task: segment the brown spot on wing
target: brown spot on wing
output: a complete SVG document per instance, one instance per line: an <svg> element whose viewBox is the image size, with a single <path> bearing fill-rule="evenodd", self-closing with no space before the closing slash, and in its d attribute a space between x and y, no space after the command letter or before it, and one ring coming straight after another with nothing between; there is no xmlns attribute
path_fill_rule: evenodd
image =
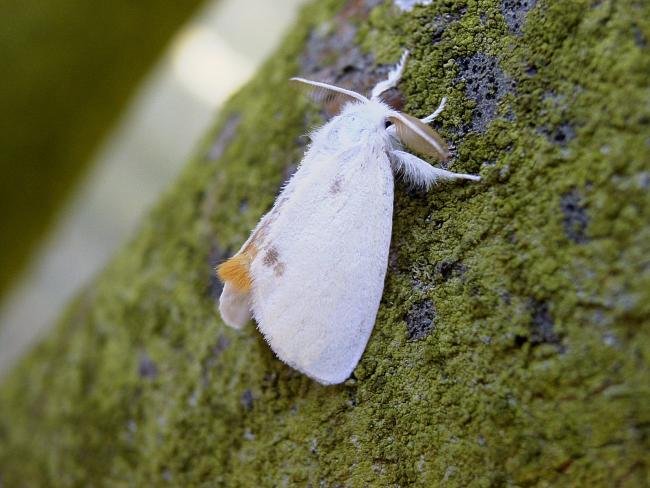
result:
<svg viewBox="0 0 650 488"><path fill-rule="evenodd" d="M278 263L279 258L279 254L277 250L273 247L270 247L266 252L263 259L263 263L264 265L269 267L273 266L277 263Z"/></svg>
<svg viewBox="0 0 650 488"><path fill-rule="evenodd" d="M341 189L342 189L343 179L341 175L337 175L335 179L332 182L329 189L329 193L333 195L340 193Z"/></svg>
<svg viewBox="0 0 650 488"><path fill-rule="evenodd" d="M279 252L274 247L270 247L266 252L264 256L262 261L265 266L274 268L272 269L276 277L279 277L283 275L285 267L284 263L280 262L279 257Z"/></svg>

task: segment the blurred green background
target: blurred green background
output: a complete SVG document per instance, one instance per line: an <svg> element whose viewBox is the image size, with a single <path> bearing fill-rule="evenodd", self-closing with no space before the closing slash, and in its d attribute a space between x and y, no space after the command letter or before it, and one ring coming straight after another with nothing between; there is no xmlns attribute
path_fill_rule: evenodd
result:
<svg viewBox="0 0 650 488"><path fill-rule="evenodd" d="M3 237L0 241L0 377L39 338L51 328L64 307L132 235L141 218L178 173L228 97L249 78L274 49L305 0L251 0L244 4L236 0L212 0L169 5L150 2L134 5L119 4L92 6L78 1L38 6L0 3L0 25L11 25L11 29L0 29L0 55L16 68L0 79L0 100L5 108L1 136L0 216Z"/></svg>
<svg viewBox="0 0 650 488"><path fill-rule="evenodd" d="M200 0L165 1L155 0L96 2L85 0L6 0L0 3L0 57L4 71L0 79L0 105L2 112L0 131L0 269L0 296L20 272L35 244L47 229L73 184L83 171L96 147L122 110L137 84L151 67L173 33L200 4Z"/></svg>

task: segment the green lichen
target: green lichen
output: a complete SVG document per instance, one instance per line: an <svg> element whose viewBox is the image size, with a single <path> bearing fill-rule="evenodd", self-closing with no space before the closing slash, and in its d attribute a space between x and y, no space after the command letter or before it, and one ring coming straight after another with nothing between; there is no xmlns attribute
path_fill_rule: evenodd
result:
<svg viewBox="0 0 650 488"><path fill-rule="evenodd" d="M342 2L316 2L307 10L282 48L230 103L195 158L134 239L62 319L59 328L8 377L0 391L0 475L8 486L60 485L261 486L642 486L648 483L650 316L649 229L650 145L650 55L650 7L634 0L560 3L539 1L518 33L510 31L497 1L445 1L401 14L389 2L374 9L359 30L358 41L381 62L393 62L405 46L414 54L401 87L411 114L425 115L446 95L450 102L437 127L454 146L453 169L483 174L481 184L448 184L423 195L398 183L389 274L375 330L352 380L339 387L322 387L277 361L253 327L239 334L222 326L214 307L210 259L236 249L275 196L287 168L302 156L298 137L313 118L307 106L285 84L299 68L297 61L310 29L333 17ZM487 61L494 75L514 82L500 95L493 119L482 131L472 129L477 109L491 103L474 92L469 60ZM409 341L406 322L410 309L428 299L435 308L434 328L425 339ZM216 160L207 157L220 129L236 120L236 133Z"/></svg>

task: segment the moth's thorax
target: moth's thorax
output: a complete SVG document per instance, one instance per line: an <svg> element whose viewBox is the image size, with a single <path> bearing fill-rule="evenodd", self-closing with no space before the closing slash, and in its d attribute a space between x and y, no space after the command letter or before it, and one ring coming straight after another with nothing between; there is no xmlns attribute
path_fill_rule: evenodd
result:
<svg viewBox="0 0 650 488"><path fill-rule="evenodd" d="M337 150L345 150L361 144L372 146L387 146L390 142L390 137L386 130L386 119L390 112L390 107L379 101L372 100L364 103L347 103L339 115L333 118L313 135L314 142L321 146Z"/></svg>

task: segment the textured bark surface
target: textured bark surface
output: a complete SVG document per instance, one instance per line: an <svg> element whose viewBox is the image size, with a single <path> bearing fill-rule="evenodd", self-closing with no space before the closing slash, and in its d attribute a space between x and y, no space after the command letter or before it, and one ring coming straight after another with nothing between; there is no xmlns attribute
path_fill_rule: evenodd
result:
<svg viewBox="0 0 650 488"><path fill-rule="evenodd" d="M355 0L317 2L307 9L282 48L230 103L190 164L126 248L63 317L57 331L20 364L0 388L0 477L7 486L59 485L184 486L641 486L648 483L650 316L650 175L649 4L635 1L435 1L429 5ZM301 135L321 119L320 112L290 89L286 80L295 73L364 90L408 47L414 54L395 98L403 100L406 112L423 117L446 95L450 100L436 127L453 145L452 169L482 174L482 183L442 185L425 195L397 184L389 274L375 330L353 378L339 387L322 387L279 362L252 326L239 334L222 326L213 304L221 289L210 268L240 245L299 161L306 141Z"/></svg>

